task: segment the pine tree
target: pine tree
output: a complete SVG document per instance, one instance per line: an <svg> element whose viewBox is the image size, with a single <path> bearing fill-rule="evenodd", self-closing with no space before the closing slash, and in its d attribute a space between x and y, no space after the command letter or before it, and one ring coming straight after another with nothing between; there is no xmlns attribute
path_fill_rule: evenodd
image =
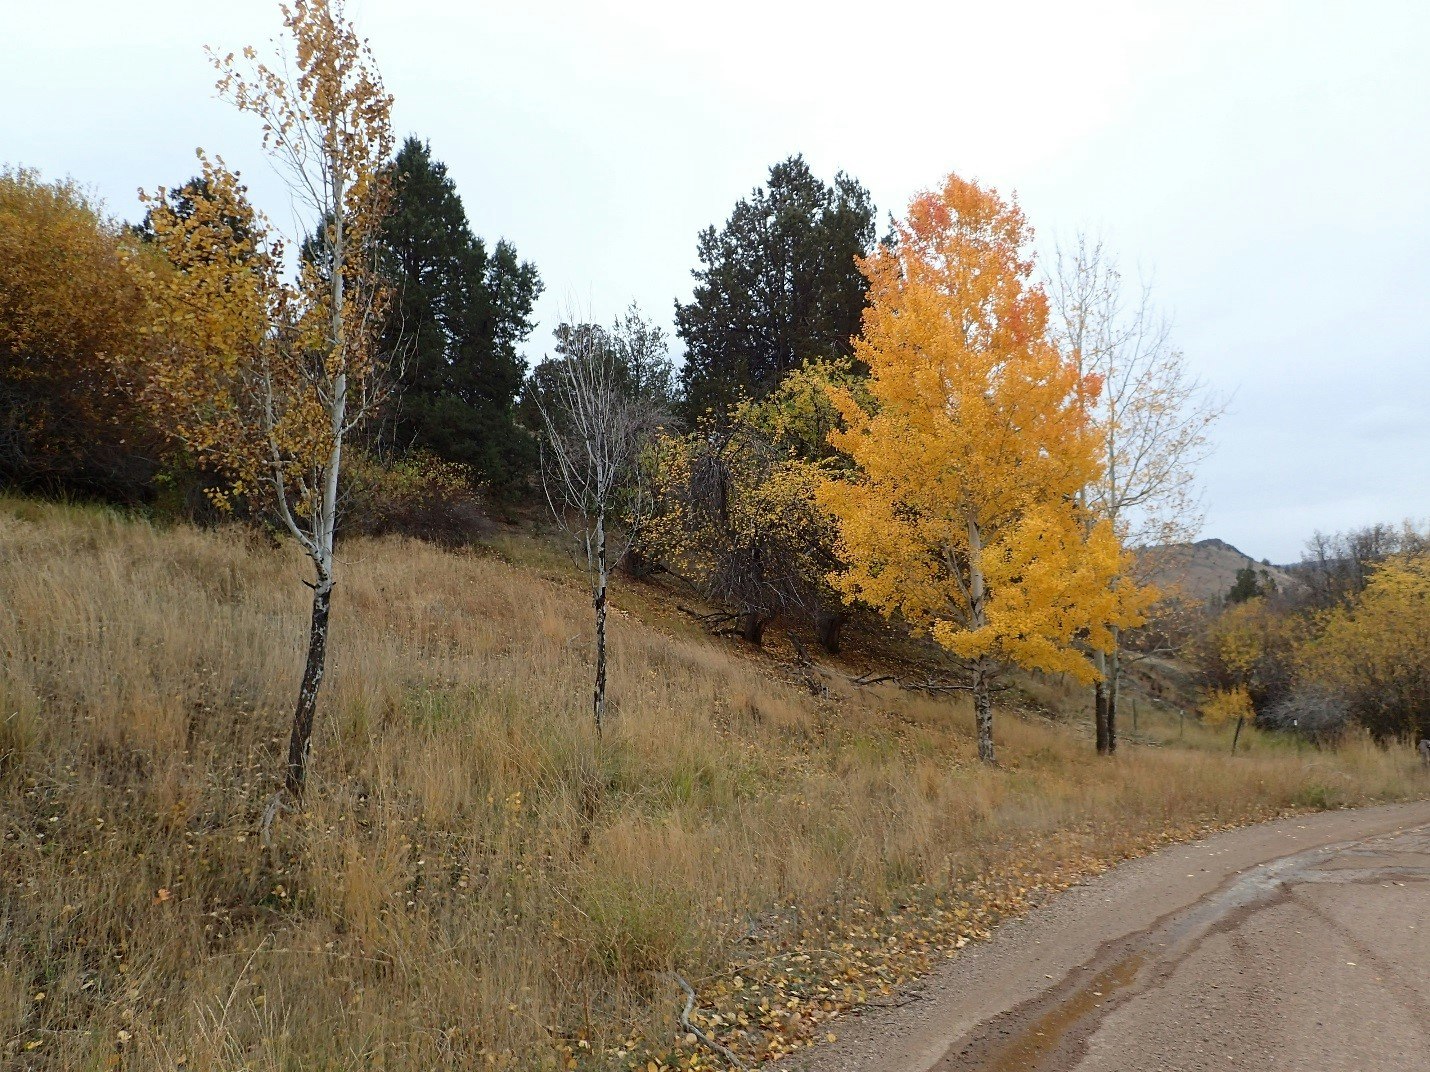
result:
<svg viewBox="0 0 1430 1072"><path fill-rule="evenodd" d="M432 158L429 144L409 137L392 163L395 197L382 234L382 264L395 292L394 311L384 337L384 352L401 356L401 396L385 433L398 448L423 447L443 458L470 465L482 479L498 487L510 486L532 469L532 438L515 421L515 404L526 370L517 348L532 330L531 310L543 287L534 264L520 261L514 247L503 239L491 250L471 231L461 200L444 164Z"/></svg>
<svg viewBox="0 0 1430 1072"><path fill-rule="evenodd" d="M855 263L874 244L873 207L869 194L856 180L840 172L830 187L814 176L801 155L771 167L768 184L738 202L723 229L708 228L699 235L693 301L676 307L677 333L685 344L684 388L690 417L712 410L721 416L744 393L759 398L771 391L785 374L808 360L849 358L864 305L864 281Z"/></svg>

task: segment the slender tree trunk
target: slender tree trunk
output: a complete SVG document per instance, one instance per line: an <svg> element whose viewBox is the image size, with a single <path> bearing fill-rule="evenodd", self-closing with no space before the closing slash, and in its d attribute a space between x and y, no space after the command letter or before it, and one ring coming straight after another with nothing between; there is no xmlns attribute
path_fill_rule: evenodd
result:
<svg viewBox="0 0 1430 1072"><path fill-rule="evenodd" d="M980 760L990 764L996 762L992 732L991 679L992 669L987 658L982 656L974 664L972 686ZM975 629L987 625L986 606L986 582L981 562L982 544L980 526L974 517L968 516L966 520L968 539L969 582L968 591L971 623Z"/></svg>
<svg viewBox="0 0 1430 1072"><path fill-rule="evenodd" d="M317 696L324 676L332 585L331 579L324 579L314 588L309 644L305 668L292 723L285 782L286 792L297 801L303 795L311 747Z"/></svg>
<svg viewBox="0 0 1430 1072"><path fill-rule="evenodd" d="M985 660L979 660L974 669L972 682L979 755L980 760L989 764L996 763L992 729L993 724L991 700L991 672Z"/></svg>
<svg viewBox="0 0 1430 1072"><path fill-rule="evenodd" d="M1239 717L1236 724L1231 749L1232 753L1235 754L1241 731L1245 720Z"/></svg>
<svg viewBox="0 0 1430 1072"><path fill-rule="evenodd" d="M757 610L746 610L742 616L740 629L742 638L748 642L757 646L761 646L765 622L763 617Z"/></svg>
<svg viewBox="0 0 1430 1072"><path fill-rule="evenodd" d="M1107 733L1107 755L1115 754L1117 747L1117 714L1119 694L1120 661L1115 647L1107 660L1109 673L1107 687L1106 713Z"/></svg>
<svg viewBox="0 0 1430 1072"><path fill-rule="evenodd" d="M331 305L328 342L339 363L333 382L331 399L327 401L331 438L330 454L324 470L309 550L317 567L307 660L292 723L285 783L286 792L296 800L302 797L306 782L318 693L324 676L333 578L332 565L337 517L337 501L346 415L347 387L345 341L345 223L342 211L344 195L344 176L339 168L332 175L330 190L335 208L328 238L330 243L328 263ZM336 145L335 119L330 117L328 130Z"/></svg>
<svg viewBox="0 0 1430 1072"><path fill-rule="evenodd" d="M1108 719L1108 708L1109 690L1107 658L1104 652L1094 649L1093 656L1094 664L1099 676L1094 685L1094 703L1096 750L1100 756L1110 753Z"/></svg>
<svg viewBox="0 0 1430 1072"><path fill-rule="evenodd" d="M847 620L847 615L833 611L821 610L816 614L815 621L816 637L823 649L830 654L836 654L840 653L841 631Z"/></svg>
<svg viewBox="0 0 1430 1072"><path fill-rule="evenodd" d="M607 668L606 645L607 594L608 580L606 535L604 525L604 514L598 514L596 529L596 582L594 596L594 603L596 622L596 671L593 700L595 724L598 740L602 733L606 702L606 684Z"/></svg>

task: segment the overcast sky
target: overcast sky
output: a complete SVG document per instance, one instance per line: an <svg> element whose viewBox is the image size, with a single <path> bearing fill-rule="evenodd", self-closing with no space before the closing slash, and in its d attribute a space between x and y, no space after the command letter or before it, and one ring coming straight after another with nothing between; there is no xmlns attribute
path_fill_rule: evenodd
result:
<svg viewBox="0 0 1430 1072"><path fill-rule="evenodd" d="M351 0L350 11L371 41L395 104L397 134L418 133L449 166L478 234L506 238L538 266L547 288L528 355L538 358L561 307L575 302L606 320L633 299L668 325L674 300L688 298L697 230L719 220L783 157L800 151L825 179L842 168L869 186L883 218L951 170L1018 194L1044 246L1084 228L1101 233L1129 269L1149 274L1194 370L1233 401L1204 472L1206 535L1224 538L1257 558L1295 559L1310 532L1430 514L1430 6L1423 0L1047 3L721 1L712 4L440 0ZM215 98L203 47L267 43L279 30L276 0L181 5L133 0L0 0L0 160L87 182L118 216L138 218L137 189L188 178L200 144L242 170L256 200L279 224L292 222L288 196L258 153L255 125Z"/></svg>

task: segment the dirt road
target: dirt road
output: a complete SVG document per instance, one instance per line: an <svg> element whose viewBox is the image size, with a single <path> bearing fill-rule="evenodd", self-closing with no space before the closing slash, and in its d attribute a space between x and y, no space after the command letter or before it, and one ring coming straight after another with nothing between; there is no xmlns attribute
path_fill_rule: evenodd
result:
<svg viewBox="0 0 1430 1072"><path fill-rule="evenodd" d="M1249 1068L1274 1072L1430 1072L1430 802L1299 817L1235 831L1134 861L1063 894L1023 920L1001 927L989 943L963 951L901 1006L868 1012L844 1027L844 1038L800 1066L810 1072L1175 1072Z"/></svg>

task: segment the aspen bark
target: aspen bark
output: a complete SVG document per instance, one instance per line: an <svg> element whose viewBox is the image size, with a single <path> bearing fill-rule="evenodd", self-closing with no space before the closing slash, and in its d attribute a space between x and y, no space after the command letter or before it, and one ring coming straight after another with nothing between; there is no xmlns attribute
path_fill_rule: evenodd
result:
<svg viewBox="0 0 1430 1072"><path fill-rule="evenodd" d="M1106 660L1107 667L1106 702L1107 754L1115 754L1117 746L1117 715L1120 687L1120 632L1114 628L1114 645Z"/></svg>
<svg viewBox="0 0 1430 1072"><path fill-rule="evenodd" d="M324 676L332 587L332 582L329 578L321 581L314 590L308 651L303 678L292 722L285 781L285 789L295 800L301 798L304 790L310 753L317 697Z"/></svg>
<svg viewBox="0 0 1430 1072"><path fill-rule="evenodd" d="M980 657L974 665L972 682L979 755L980 760L990 764L996 762L992 731L991 681L992 668L987 657ZM969 596L970 618L974 629L981 628L987 624L987 589L981 559L983 549L981 528L977 520L970 516L967 520L969 575Z"/></svg>
<svg viewBox="0 0 1430 1072"><path fill-rule="evenodd" d="M981 761L991 764L996 762L992 730L993 725L991 699L991 671L981 659L973 672L973 695L977 733L979 757Z"/></svg>
<svg viewBox="0 0 1430 1072"><path fill-rule="evenodd" d="M1094 710L1097 754L1107 755L1111 750L1109 739L1109 699L1107 658L1104 652L1098 650L1093 652L1093 661L1099 676L1094 685Z"/></svg>

